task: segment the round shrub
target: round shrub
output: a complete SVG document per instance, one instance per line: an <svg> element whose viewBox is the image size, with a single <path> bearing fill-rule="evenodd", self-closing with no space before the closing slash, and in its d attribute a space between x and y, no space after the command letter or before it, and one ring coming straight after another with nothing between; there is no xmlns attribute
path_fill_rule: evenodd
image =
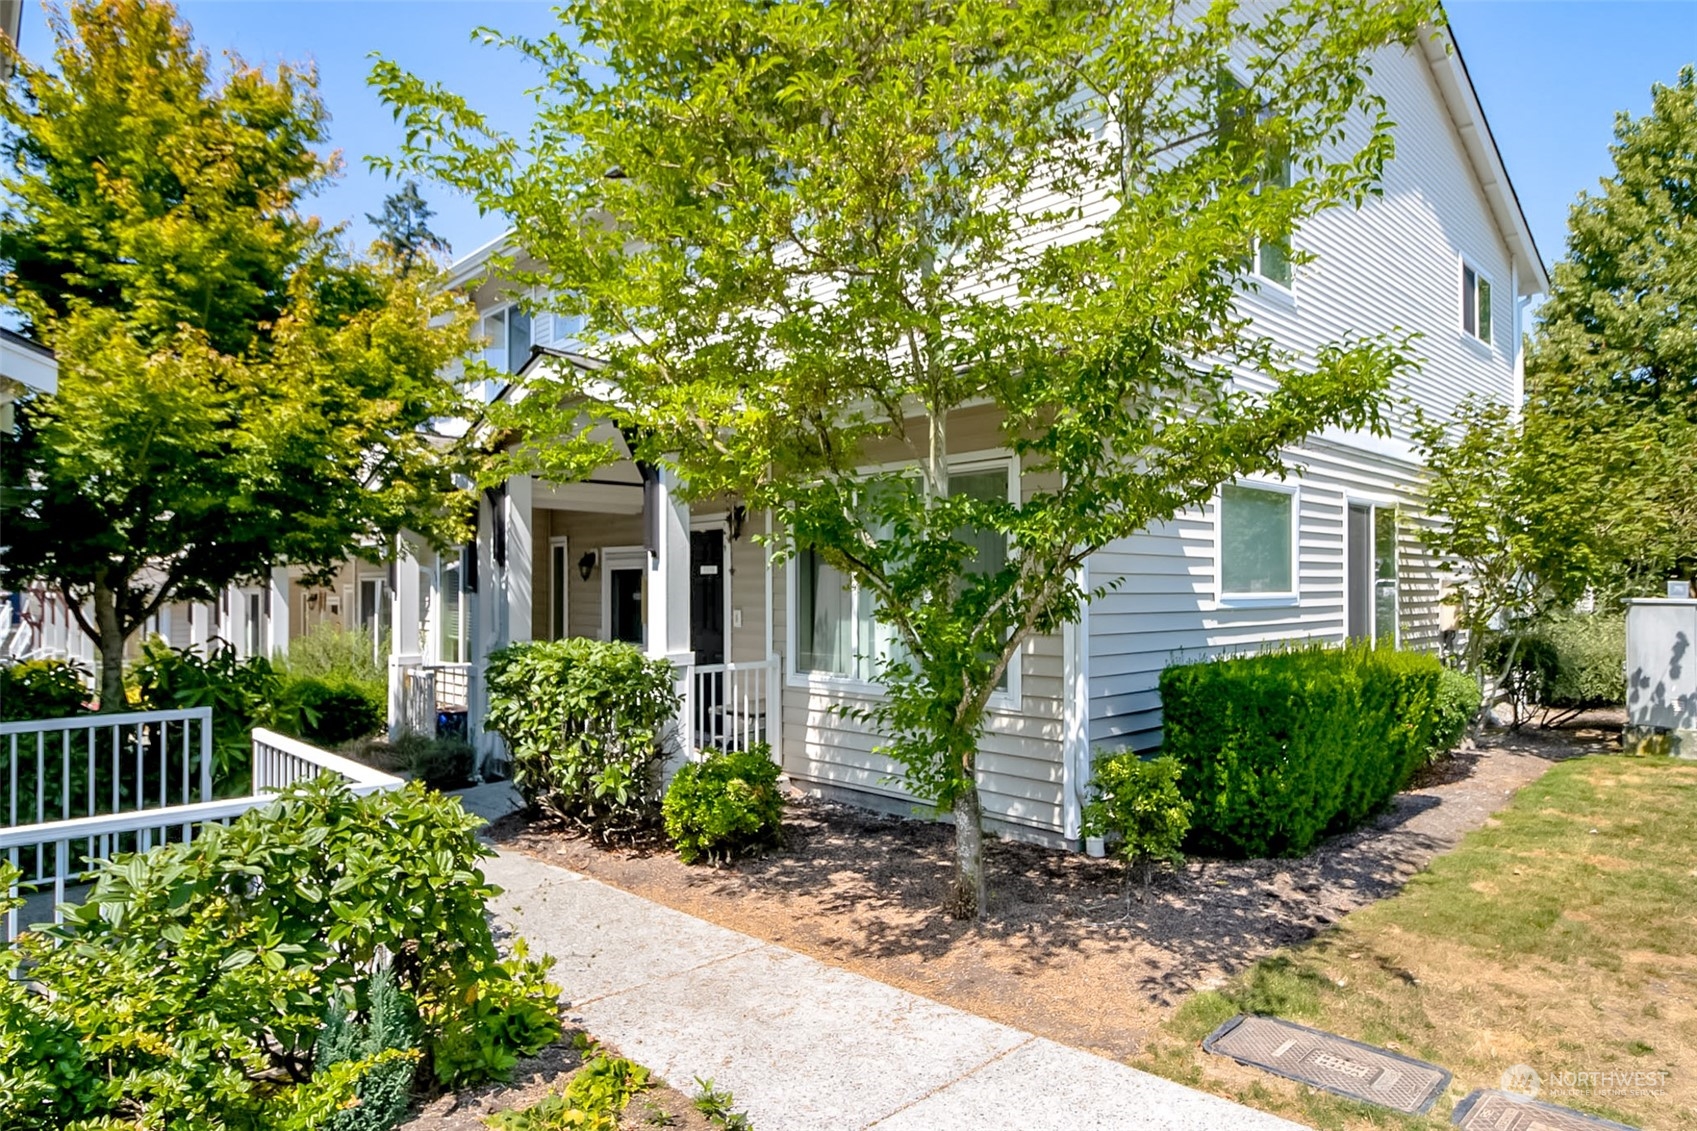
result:
<svg viewBox="0 0 1697 1131"><path fill-rule="evenodd" d="M466 784L474 768L474 747L458 737L442 736L430 739L409 735L396 743L397 750L406 753L405 768L412 777L435 789L442 790L458 788Z"/></svg>
<svg viewBox="0 0 1697 1131"><path fill-rule="evenodd" d="M1440 675L1435 704L1435 717L1430 752L1430 760L1435 760L1454 750L1460 743L1482 707L1482 694L1477 682L1472 676L1455 669L1445 668Z"/></svg>
<svg viewBox="0 0 1697 1131"><path fill-rule="evenodd" d="M1623 616L1608 614L1553 618L1540 627L1537 634L1547 645L1555 660L1542 689L1541 702L1546 706L1575 709L1624 704L1626 697L1625 668L1625 621Z"/></svg>
<svg viewBox="0 0 1697 1131"><path fill-rule="evenodd" d="M1096 762L1092 783L1092 798L1083 809L1084 835L1103 837L1113 843L1115 854L1129 864L1142 864L1146 889L1152 865L1160 860L1176 863L1182 860L1181 848L1190 827L1191 804L1179 789L1183 766L1171 755L1146 760L1129 750Z"/></svg>
<svg viewBox="0 0 1697 1131"><path fill-rule="evenodd" d="M776 783L780 769L772 760L769 747L761 743L744 752L714 752L701 762L687 764L678 771L664 797L663 812L667 836L674 842L684 863L693 863L700 859L727 860L740 852L779 841L784 801Z"/></svg>
<svg viewBox="0 0 1697 1131"><path fill-rule="evenodd" d="M387 697L385 688L346 678L313 676L293 676L285 679L280 693L283 700L298 712L300 738L322 745L334 745L372 734L384 728L387 712Z"/></svg>
<svg viewBox="0 0 1697 1131"><path fill-rule="evenodd" d="M71 717L83 712L90 695L89 673L79 665L59 660L30 660L0 665L0 721L31 721Z"/></svg>
<svg viewBox="0 0 1697 1131"><path fill-rule="evenodd" d="M519 644L490 654L486 675L488 698L486 726L507 741L515 784L528 803L557 818L577 825L603 841L653 827L658 805L657 769L664 756L661 733L679 709L674 670L664 659L651 659L631 643L570 639Z"/></svg>

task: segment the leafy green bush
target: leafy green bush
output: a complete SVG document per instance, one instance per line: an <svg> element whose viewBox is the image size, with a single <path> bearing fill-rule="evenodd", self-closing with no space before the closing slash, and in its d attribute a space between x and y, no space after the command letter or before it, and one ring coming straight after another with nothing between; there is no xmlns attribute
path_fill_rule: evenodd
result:
<svg viewBox="0 0 1697 1131"><path fill-rule="evenodd" d="M491 851L474 836L480 822L451 800L417 786L358 798L327 779L286 792L267 809L246 814L227 827L210 825L194 841L117 859L102 868L90 898L44 934L25 933L0 960L8 970L28 966L29 983L0 978L0 1126L21 1131L87 1124L210 1129L320 1127L361 1088L378 1087L370 1056L312 1068L332 1003L375 1009L370 973L387 955L399 990L417 1005L419 1047L436 1078L447 1083L489 1076L558 1037L557 990L544 982L545 965L497 953L486 905L495 893L476 866ZM389 1048L375 1055L385 1064L408 1054ZM306 1082L280 1090L282 1079ZM467 1043L473 1029L484 1047Z"/></svg>
<svg viewBox="0 0 1697 1131"><path fill-rule="evenodd" d="M212 708L214 785L217 792L225 797L247 791L251 764L251 732L254 727L271 727L300 734L300 723L281 709L280 682L270 662L262 657L238 658L232 645L222 642L204 652L194 648L174 649L156 637L143 644L141 658L130 671L143 710L159 710L204 707Z"/></svg>
<svg viewBox="0 0 1697 1131"><path fill-rule="evenodd" d="M334 622L325 621L290 642L287 654L278 658L276 664L281 675L297 677L316 677L382 686L386 685L387 673L385 666L379 662L371 633L363 629L347 629Z"/></svg>
<svg viewBox="0 0 1697 1131"><path fill-rule="evenodd" d="M1444 668L1441 673L1435 703L1435 716L1429 758L1432 762L1454 750L1460 743L1477 716L1482 705L1482 694L1478 683L1474 677L1453 668Z"/></svg>
<svg viewBox="0 0 1697 1131"><path fill-rule="evenodd" d="M647 658L640 649L627 643L573 639L519 644L491 654L486 674L488 701L486 726L504 737L512 758L513 780L527 801L553 816L575 823L602 839L650 826L657 812L657 767L665 755L660 736L678 709L673 670L666 661Z"/></svg>
<svg viewBox="0 0 1697 1131"><path fill-rule="evenodd" d="M347 629L327 621L291 642L288 654L277 659L275 667L281 683L280 694L296 724L291 734L322 745L335 745L378 732L386 723L388 703L387 671L376 659L371 634L361 629Z"/></svg>
<svg viewBox="0 0 1697 1131"><path fill-rule="evenodd" d="M90 695L90 674L80 664L55 660L29 660L0 665L0 721L41 720L71 717L85 712Z"/></svg>
<svg viewBox="0 0 1697 1131"><path fill-rule="evenodd" d="M385 688L355 681L342 676L290 675L279 679L278 698L288 709L284 714L297 725L297 736L320 745L331 746L376 733L385 727L387 715L387 693Z"/></svg>
<svg viewBox="0 0 1697 1131"><path fill-rule="evenodd" d="M1434 656L1354 646L1343 648L1316 647L1169 667L1161 675L1165 751L1182 763L1181 790L1193 806L1190 845L1203 852L1256 857L1306 852L1322 835L1352 827L1385 804L1423 762L1431 745L1441 667Z"/></svg>
<svg viewBox="0 0 1697 1131"><path fill-rule="evenodd" d="M1554 660L1540 691L1539 701L1547 706L1561 708L1583 708L1624 704L1626 697L1625 670L1625 620L1623 616L1610 614L1587 615L1551 618L1535 630L1535 636L1547 646Z"/></svg>
<svg viewBox="0 0 1697 1131"><path fill-rule="evenodd" d="M761 743L744 752L712 752L701 762L683 765L673 779L664 797L663 812L666 835L674 842L683 861L690 864L700 859L727 859L741 851L777 841L781 835L783 800L777 785L779 767L773 762L768 745Z"/></svg>
<svg viewBox="0 0 1697 1131"><path fill-rule="evenodd" d="M449 790L466 785L475 767L475 751L471 744L456 736L440 735L433 738L413 731L404 731L388 746L392 754L388 760L394 769L405 772L434 789Z"/></svg>
<svg viewBox="0 0 1697 1131"><path fill-rule="evenodd" d="M1190 827L1191 803L1183 796L1179 785L1182 769L1177 759L1169 755L1146 760L1130 750L1097 761L1092 782L1092 797L1083 810L1083 825L1086 836L1102 836L1114 844L1115 853L1129 865L1142 865L1145 890L1155 861L1181 862L1182 846Z"/></svg>
<svg viewBox="0 0 1697 1131"><path fill-rule="evenodd" d="M1519 722L1531 704L1560 709L1581 709L1625 703L1625 617L1604 613L1584 615L1555 615L1529 625L1519 632L1498 634L1485 652L1493 676L1506 672L1504 684Z"/></svg>

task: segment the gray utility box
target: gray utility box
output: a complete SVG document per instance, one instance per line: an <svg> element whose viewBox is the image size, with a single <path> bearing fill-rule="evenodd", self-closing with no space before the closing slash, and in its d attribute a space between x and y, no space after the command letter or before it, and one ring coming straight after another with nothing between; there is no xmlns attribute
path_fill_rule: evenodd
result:
<svg viewBox="0 0 1697 1131"><path fill-rule="evenodd" d="M1627 727L1622 741L1626 749L1639 752L1697 758L1697 599L1650 598L1627 600L1626 641Z"/></svg>

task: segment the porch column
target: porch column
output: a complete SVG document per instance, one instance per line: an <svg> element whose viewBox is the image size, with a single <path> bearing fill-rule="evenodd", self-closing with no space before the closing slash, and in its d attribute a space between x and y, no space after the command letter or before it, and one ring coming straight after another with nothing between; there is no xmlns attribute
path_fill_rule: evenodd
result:
<svg viewBox="0 0 1697 1131"><path fill-rule="evenodd" d="M270 578L268 630L268 650L271 657L287 655L291 631L291 586L288 566L279 566L272 569Z"/></svg>
<svg viewBox="0 0 1697 1131"><path fill-rule="evenodd" d="M1083 843L1082 812L1089 799L1093 764L1090 743L1089 709L1090 654L1089 605L1087 599L1081 607L1078 621L1063 625L1063 726L1062 749L1063 835L1069 843L1090 849ZM1088 593L1090 586L1089 561L1087 557L1079 568L1075 581Z"/></svg>
<svg viewBox="0 0 1697 1131"><path fill-rule="evenodd" d="M506 566L503 577L505 593L505 644L531 641L533 634L532 610L534 601L533 554L533 478L526 473L508 479L504 503L506 510Z"/></svg>
<svg viewBox="0 0 1697 1131"><path fill-rule="evenodd" d="M651 656L672 659L674 663L685 664L693 661L690 638L690 517L688 504L676 496L677 478L670 470L658 470L649 497L653 535L650 557L645 611L647 650Z"/></svg>
<svg viewBox="0 0 1697 1131"><path fill-rule="evenodd" d="M419 546L403 532L396 538L391 614L391 645L388 659L388 730L391 741L407 730L417 730L426 734L434 734L433 704L427 709L432 715L428 718L419 718L417 709L409 710L409 675L421 661L419 611L420 572L418 566Z"/></svg>
<svg viewBox="0 0 1697 1131"><path fill-rule="evenodd" d="M499 737L484 730L487 713L487 693L484 678L489 654L500 647L499 620L505 606L496 572L494 545L497 508L505 505L499 497L492 501L489 492L479 492L476 537L474 549L476 588L465 592L467 645L466 654L471 666L468 682L468 738L474 745L476 753L474 776L481 780L483 765L489 757L501 755Z"/></svg>
<svg viewBox="0 0 1697 1131"><path fill-rule="evenodd" d="M673 754L662 767L662 778L669 778L683 761L694 757L693 652L690 639L691 579L690 517L688 504L677 497L678 479L672 471L655 468L646 499L649 551L645 612L647 651L651 657L665 659L673 665L680 708L675 724L675 741L667 743Z"/></svg>
<svg viewBox="0 0 1697 1131"><path fill-rule="evenodd" d="M422 627L420 621L421 596L420 567L423 549L413 537L404 533L397 537L397 552L395 562L394 606L391 621L391 654L395 656L408 656L416 658L421 652Z"/></svg>

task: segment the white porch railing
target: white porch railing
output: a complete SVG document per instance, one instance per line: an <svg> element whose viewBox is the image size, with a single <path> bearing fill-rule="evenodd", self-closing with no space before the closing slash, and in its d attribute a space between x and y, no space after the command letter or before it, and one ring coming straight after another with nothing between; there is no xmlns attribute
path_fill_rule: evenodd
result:
<svg viewBox="0 0 1697 1131"><path fill-rule="evenodd" d="M409 730L434 738L443 728L443 719L468 713L472 665L468 663L431 663L394 660L391 669L392 705L391 734Z"/></svg>
<svg viewBox="0 0 1697 1131"><path fill-rule="evenodd" d="M686 665L683 674L683 701L680 712L688 755L707 750L744 751L759 743L772 741L768 729L777 725L776 707L779 702L778 665L776 659L750 663L698 664Z"/></svg>
<svg viewBox="0 0 1697 1131"><path fill-rule="evenodd" d="M212 747L211 708L75 716L71 718L0 723L0 758L4 759L6 777L0 783L5 800L0 810L6 827L212 800Z"/></svg>
<svg viewBox="0 0 1697 1131"><path fill-rule="evenodd" d="M212 801L208 784L200 801L34 822L0 829L0 853L24 874L8 894L38 901L50 893L52 921L61 922L68 890L84 884L96 863L124 851L146 851L156 845L192 841L197 830L212 822L225 823L247 811L267 805L278 791L328 772L340 776L354 793L362 795L402 785L400 779L269 730L253 730L253 790L246 796ZM15 906L5 914L5 940L16 938L21 913ZM96 724L109 725L127 716L89 716ZM210 710L200 708L201 716L210 730ZM43 728L41 723L7 725ZM202 763L210 765L210 746ZM54 721L81 724L85 719Z"/></svg>

